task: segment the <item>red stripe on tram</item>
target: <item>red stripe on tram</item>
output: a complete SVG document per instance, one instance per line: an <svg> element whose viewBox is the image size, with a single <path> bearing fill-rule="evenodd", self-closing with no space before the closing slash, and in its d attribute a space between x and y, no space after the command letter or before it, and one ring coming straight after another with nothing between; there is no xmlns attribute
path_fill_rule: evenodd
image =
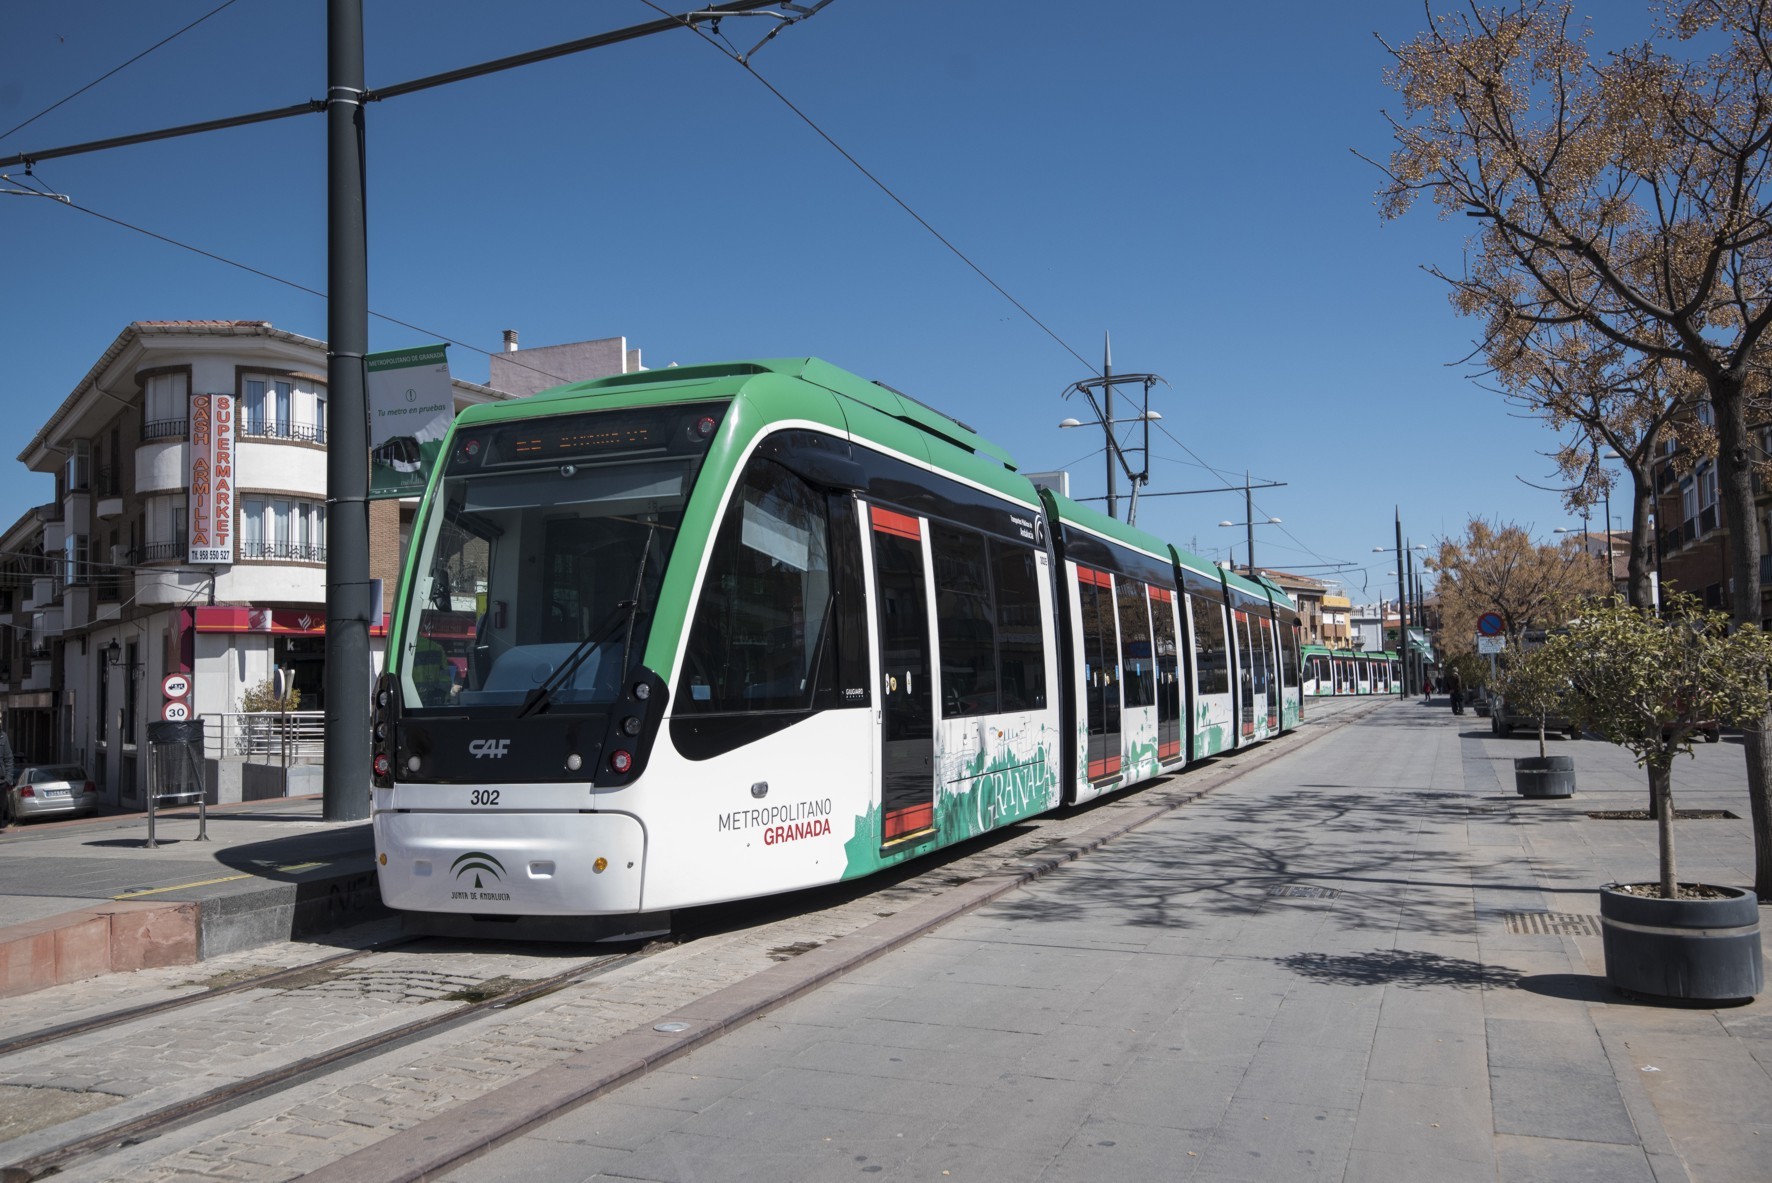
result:
<svg viewBox="0 0 1772 1183"><path fill-rule="evenodd" d="M888 841L901 836L933 828L933 804L926 804L888 812L883 818L883 838Z"/></svg>
<svg viewBox="0 0 1772 1183"><path fill-rule="evenodd" d="M871 522L874 529L881 532L911 539L921 538L919 518L902 514L873 505L870 509Z"/></svg>

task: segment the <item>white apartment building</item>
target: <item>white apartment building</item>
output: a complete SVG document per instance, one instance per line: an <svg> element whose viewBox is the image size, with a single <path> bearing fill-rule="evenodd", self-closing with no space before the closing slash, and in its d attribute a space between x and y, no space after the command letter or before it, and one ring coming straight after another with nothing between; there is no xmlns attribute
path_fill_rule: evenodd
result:
<svg viewBox="0 0 1772 1183"><path fill-rule="evenodd" d="M245 694L283 670L299 692L302 711L323 710L327 529L327 449L326 343L255 321L138 321L125 327L17 457L31 470L55 475L55 500L23 513L0 539L0 710L21 760L81 763L111 806L140 808L148 787L146 724L162 717L164 676L186 675L190 715L206 719L211 801L240 799L242 771L217 742L228 718L238 719ZM455 407L526 395L557 384L640 370L640 354L621 337L518 351L515 332L506 332L506 352L493 356L492 378L518 393L455 380ZM220 394L234 399L230 499L194 494L193 397ZM370 573L393 596L416 501L370 502ZM216 542L216 529L232 534L227 562L192 562L194 546ZM378 663L388 620L386 610L370 641Z"/></svg>
<svg viewBox="0 0 1772 1183"><path fill-rule="evenodd" d="M7 578L0 613L10 643L0 667L0 699L23 758L82 763L109 805L138 806L146 790L145 724L161 717L163 677L174 672L189 676L191 714L217 717L240 711L245 690L269 681L279 666L294 680L304 709L323 709L327 515L326 450L329 416L325 343L254 321L165 321L128 324L17 457L33 471L55 474L55 500L22 516L3 538ZM191 396L218 394L237 399L232 448L232 498L213 497L214 526L233 535L230 562L190 563L192 511L209 512L192 494ZM401 502L371 504L372 575L393 585L402 551ZM457 406L507 397L485 386L454 382ZM386 619L371 642L379 649Z"/></svg>

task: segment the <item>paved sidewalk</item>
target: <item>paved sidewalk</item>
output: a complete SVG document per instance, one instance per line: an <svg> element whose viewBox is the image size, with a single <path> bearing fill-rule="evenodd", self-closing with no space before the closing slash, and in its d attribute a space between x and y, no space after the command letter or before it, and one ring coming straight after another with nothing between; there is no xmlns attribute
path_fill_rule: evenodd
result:
<svg viewBox="0 0 1772 1183"><path fill-rule="evenodd" d="M1654 876L1654 836L1649 823L1589 820L1587 810L1639 808L1646 781L1619 750L1594 742L1551 741L1578 759L1579 793L1572 801L1525 801L1512 793L1510 758L1537 752L1532 740L1491 738L1484 720L1436 705L1393 703L733 1032L456 1169L449 1179L819 1180L849 1176L941 1180L1459 1180L1762 1181L1772 1174L1772 1000L1731 1009L1677 1009L1625 1002L1603 982L1595 884ZM1749 883L1752 838L1743 819L1679 824L1682 877ZM1726 741L1675 767L1676 803L1744 813L1741 747Z"/></svg>
<svg viewBox="0 0 1772 1183"><path fill-rule="evenodd" d="M188 806L160 813L156 822L157 848L147 849L147 816L130 814L15 826L0 834L0 999L108 972L190 962L274 941L323 932L384 916L374 873L369 823L338 824L321 821L321 799L311 796L210 808L206 841L198 841L197 810Z"/></svg>

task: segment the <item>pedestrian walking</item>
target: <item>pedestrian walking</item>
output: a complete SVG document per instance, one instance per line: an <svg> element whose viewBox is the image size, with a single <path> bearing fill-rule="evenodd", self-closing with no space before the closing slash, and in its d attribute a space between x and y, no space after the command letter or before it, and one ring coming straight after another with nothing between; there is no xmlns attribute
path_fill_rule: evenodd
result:
<svg viewBox="0 0 1772 1183"><path fill-rule="evenodd" d="M1463 715L1463 691L1462 682L1456 670L1451 670L1446 677L1446 689L1450 699L1451 708L1454 715Z"/></svg>

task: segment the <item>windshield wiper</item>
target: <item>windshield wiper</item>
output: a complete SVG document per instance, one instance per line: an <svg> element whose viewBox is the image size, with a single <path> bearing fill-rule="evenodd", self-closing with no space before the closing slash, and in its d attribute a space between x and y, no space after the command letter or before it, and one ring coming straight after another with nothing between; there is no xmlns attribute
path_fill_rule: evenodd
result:
<svg viewBox="0 0 1772 1183"><path fill-rule="evenodd" d="M585 636L543 682L528 692L515 717L524 718L545 708L553 692L568 681L599 644L608 640L621 623L623 610L631 607L632 601L623 601L616 604L604 627Z"/></svg>
<svg viewBox="0 0 1772 1183"><path fill-rule="evenodd" d="M612 637L618 625L625 625L621 656L621 678L626 679L628 656L638 612L646 565L656 526L649 526L636 570L631 598L617 603L606 626L588 635L576 645L566 658L542 683L529 692L515 717L523 718L545 709L554 691L567 682L598 645Z"/></svg>

